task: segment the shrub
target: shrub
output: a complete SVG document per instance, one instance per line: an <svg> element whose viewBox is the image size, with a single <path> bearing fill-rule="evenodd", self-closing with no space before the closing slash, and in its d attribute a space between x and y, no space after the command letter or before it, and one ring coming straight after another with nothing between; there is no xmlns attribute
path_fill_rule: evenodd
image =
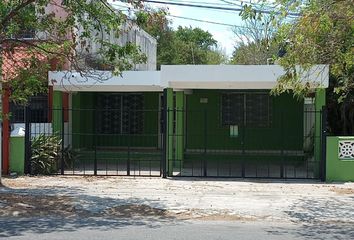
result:
<svg viewBox="0 0 354 240"><path fill-rule="evenodd" d="M37 175L40 174L47 175L56 172L56 164L59 157L60 150L61 144L61 140L57 135L48 136L41 134L33 139L31 145L32 154L31 157L31 174Z"/></svg>
<svg viewBox="0 0 354 240"><path fill-rule="evenodd" d="M64 163L64 167L69 169L73 168L75 162L77 162L79 158L79 152L75 151L71 146L72 145L68 145L68 146L64 148L62 152L60 152L60 159L62 156Z"/></svg>

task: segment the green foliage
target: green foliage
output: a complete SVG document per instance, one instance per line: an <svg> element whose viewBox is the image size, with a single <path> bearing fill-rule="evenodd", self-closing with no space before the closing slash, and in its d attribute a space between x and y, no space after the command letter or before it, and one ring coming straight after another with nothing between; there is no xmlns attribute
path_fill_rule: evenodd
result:
<svg viewBox="0 0 354 240"><path fill-rule="evenodd" d="M155 10L151 10L140 12L136 14L136 21L139 22L141 27L150 34L156 38L158 43L157 48L157 64L159 69L161 65L184 64L218 64L225 63L227 60L225 56L220 49L217 48L217 42L210 33L199 28L185 27L180 26L177 30L173 30L170 26L170 22L166 18L167 11L163 9Z"/></svg>
<svg viewBox="0 0 354 240"><path fill-rule="evenodd" d="M341 135L354 135L354 37L354 1L350 0L314 0L310 1L292 0L275 0L273 4L274 13L272 17L274 18L273 22L279 27L275 38L279 45L283 45L284 49L285 55L278 59L278 63L283 66L286 72L278 81L277 86L271 91L275 94L280 94L287 91L291 88L296 97L302 98L313 91L313 84L310 80L306 81L301 80L300 75L316 64L324 64L329 65L330 75L330 85L327 91L327 103L330 112L329 117L329 131L334 134ZM252 18L249 9L241 14L245 19ZM295 12L298 13L300 17L290 19L286 18L290 14Z"/></svg>
<svg viewBox="0 0 354 240"><path fill-rule="evenodd" d="M66 147L61 151L60 152L60 159L62 158L64 162L64 167L70 169L72 169L75 163L77 164L80 156L79 152L74 149L69 145Z"/></svg>
<svg viewBox="0 0 354 240"><path fill-rule="evenodd" d="M56 165L59 158L60 148L61 144L61 140L58 136L54 135L48 136L41 134L33 139L31 145L32 154L31 159L31 174L37 175L39 174L43 175L47 175L56 172Z"/></svg>
<svg viewBox="0 0 354 240"><path fill-rule="evenodd" d="M172 48L174 52L174 57L172 63L163 63L166 64L218 64L222 63L225 59L224 55L217 48L217 42L210 33L199 28L185 27L178 27L177 31L174 32L173 44Z"/></svg>
<svg viewBox="0 0 354 240"><path fill-rule="evenodd" d="M126 21L126 16L110 7L107 0L63 0L59 1L47 0L12 0L10 1L0 1L0 69L6 64L10 64L14 73L9 74L6 68L1 80L12 90L12 97L14 101L24 103L31 96L43 91L47 82L46 72L50 69L49 63L56 63L56 70L61 70L66 65L72 70L78 71L84 75L89 75L91 70L82 66L82 58L89 53L90 45L96 45L100 47L95 57L111 68L115 74L119 74L124 70L128 70L135 64L146 62L146 57L133 43L122 46L113 43L104 35L119 37L123 25ZM25 31L31 31L35 33L31 41L24 40L22 36ZM19 50L24 54L20 57L16 55Z"/></svg>
<svg viewBox="0 0 354 240"><path fill-rule="evenodd" d="M300 82L299 76L302 72L295 68L299 64L304 71L309 69L315 64L326 64L330 65L330 72L334 81L333 85L337 98L340 102L353 97L354 83L354 53L353 49L354 43L354 2L349 0L336 1L334 0L315 0L311 1L291 0L279 0L275 1L279 15L274 13L273 17L279 28L275 37L279 45L284 44L286 54L279 59L279 64L283 66L287 73L279 80L278 86L274 89L274 93L279 94L285 91L290 87L294 88L294 93L299 96L306 96L311 90L309 82ZM281 21L293 11L298 12L300 16L290 21ZM244 10L243 15L246 18L251 18L249 11Z"/></svg>
<svg viewBox="0 0 354 240"><path fill-rule="evenodd" d="M217 45L217 42L210 33L199 28L185 27L183 27L179 26L176 32L176 38L182 41L183 42L189 42L194 44L199 48L203 50L209 50Z"/></svg>
<svg viewBox="0 0 354 240"><path fill-rule="evenodd" d="M278 55L279 48L278 44L275 40L274 35L277 30L277 26L273 24L274 16L270 15L262 15L260 14L256 16L253 15L243 20L243 25L240 27L235 27L233 30L236 39L235 41L236 43L231 62L233 64L240 64L253 65L268 64L270 60L274 59L274 57ZM249 4L245 9L250 9ZM268 8L263 7L264 9ZM254 13L253 11L250 12Z"/></svg>
<svg viewBox="0 0 354 240"><path fill-rule="evenodd" d="M274 59L277 54L279 49L277 44L272 41L269 45L266 41L262 41L258 43L255 42L246 44L242 43L235 47L231 60L231 64L252 65L261 65L268 64L269 59Z"/></svg>

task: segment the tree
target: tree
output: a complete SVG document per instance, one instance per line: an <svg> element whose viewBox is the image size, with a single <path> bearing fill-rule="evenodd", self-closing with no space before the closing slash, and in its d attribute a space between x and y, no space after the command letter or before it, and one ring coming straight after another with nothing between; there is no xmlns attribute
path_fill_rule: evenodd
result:
<svg viewBox="0 0 354 240"><path fill-rule="evenodd" d="M177 30L173 30L170 24L171 22L167 20L166 15L168 14L167 10L161 9L156 10L150 9L145 9L145 11L138 12L136 15L136 20L142 28L157 39L157 64L159 69L161 65L182 64L218 64L225 63L227 60L225 56L217 46L217 42L210 33L199 28L185 27L179 26Z"/></svg>
<svg viewBox="0 0 354 240"><path fill-rule="evenodd" d="M176 57L176 53L177 49L176 50L173 43L174 41L174 32L170 25L170 21L166 17L167 13L168 13L166 9L158 9L144 8L146 9L136 12L136 21L141 28L142 28L157 40L157 68L159 69L162 64L172 63Z"/></svg>
<svg viewBox="0 0 354 240"><path fill-rule="evenodd" d="M267 64L278 52L278 46L274 40L274 36L276 29L272 23L272 16L264 16L263 18L257 19L245 19L243 25L239 27L234 27L233 32L237 40L235 46L231 61L232 64L241 64L252 65Z"/></svg>
<svg viewBox="0 0 354 240"><path fill-rule="evenodd" d="M239 43L235 48L231 58L231 64L252 65L256 65L269 64L270 61L273 62L273 60L276 56L279 50L278 45L273 41L267 43L265 40L258 43L253 42L249 43Z"/></svg>
<svg viewBox="0 0 354 240"><path fill-rule="evenodd" d="M201 64L220 64L225 62L226 58L225 56L218 47L217 42L210 33L199 28L185 27L179 26L177 30L173 32L173 40L170 44L170 48L173 52L171 53L172 57L171 62L166 62L161 64L194 64L192 65Z"/></svg>
<svg viewBox="0 0 354 240"><path fill-rule="evenodd" d="M277 85L273 92L275 94L279 94L292 88L295 95L299 97L305 96L311 92L311 82L301 82L300 77L301 73L296 66L300 65L302 70L306 71L315 64L328 64L330 68L330 87L328 90L327 99L331 113L329 121L331 131L336 134L354 134L354 53L353 49L354 43L354 2L350 0L314 0L310 1L292 0L275 0L276 7L273 15L275 20L279 20L292 14L297 13L299 17L277 24L281 21L273 21L279 26L279 30L275 36L278 43L284 45L285 54L277 60L284 68L286 72L279 80ZM247 6L242 14L243 18L257 18L260 14L252 10Z"/></svg>
<svg viewBox="0 0 354 240"><path fill-rule="evenodd" d="M86 57L90 55L91 45L95 44L100 47L93 57L102 64L110 66L114 73L118 74L129 68L135 63L141 63L146 59L135 45L129 43L124 46L120 46L109 41L107 35L118 37L122 27L126 22L126 17L121 13L112 9L108 4L107 0L11 0L0 1L0 68L2 72L1 80L4 87L11 89L11 99L16 102L25 103L29 97L45 91L47 80L47 71L54 66L56 70L66 69L78 71L83 75L93 74L92 69L83 63ZM28 34L31 39L27 40Z"/></svg>

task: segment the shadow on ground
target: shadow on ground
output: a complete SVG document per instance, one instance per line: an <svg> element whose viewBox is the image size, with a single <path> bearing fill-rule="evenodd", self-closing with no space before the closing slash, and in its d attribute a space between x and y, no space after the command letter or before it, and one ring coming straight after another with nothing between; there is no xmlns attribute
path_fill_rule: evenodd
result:
<svg viewBox="0 0 354 240"><path fill-rule="evenodd" d="M25 235L27 233L34 233L38 234L65 231L75 231L81 228L105 230L121 228L128 226L144 226L152 228L157 228L164 223L175 223L177 220L173 214L166 210L160 202L143 199L132 198L127 200L120 200L119 198L99 197L84 194L80 189L65 187L60 187L53 189L46 188L36 189L13 189L2 187L0 191L0 238Z"/></svg>
<svg viewBox="0 0 354 240"><path fill-rule="evenodd" d="M276 227L269 231L268 232L275 235L290 234L301 239L305 238L308 239L326 239L337 240L341 239L345 240L350 239L354 239L354 196L348 196L340 199L336 198L304 198L293 204L288 211L285 211L292 221L299 226L298 228L289 230L289 229L280 228Z"/></svg>

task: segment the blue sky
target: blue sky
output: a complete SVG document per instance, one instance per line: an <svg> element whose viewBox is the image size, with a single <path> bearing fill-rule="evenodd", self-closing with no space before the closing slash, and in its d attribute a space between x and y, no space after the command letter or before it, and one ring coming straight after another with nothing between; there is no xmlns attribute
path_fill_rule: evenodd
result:
<svg viewBox="0 0 354 240"><path fill-rule="evenodd" d="M237 12L220 10L189 7L182 6L168 5L154 4L150 3L150 6L155 7L168 7L170 14L172 15L191 18L222 23L230 24L235 25L242 25L242 21ZM198 27L202 29L210 32L218 42L220 47L225 51L227 55L231 55L236 38L232 32L232 27L228 26L217 25L208 23L189 20L171 17L169 17L173 24L172 25L175 29L179 26L187 26ZM226 5L226 3L220 0L177 0L172 2L178 2L192 4L205 5L209 5L206 3L214 4L217 6L230 7L234 7L231 5ZM168 2L168 0L163 1Z"/></svg>

